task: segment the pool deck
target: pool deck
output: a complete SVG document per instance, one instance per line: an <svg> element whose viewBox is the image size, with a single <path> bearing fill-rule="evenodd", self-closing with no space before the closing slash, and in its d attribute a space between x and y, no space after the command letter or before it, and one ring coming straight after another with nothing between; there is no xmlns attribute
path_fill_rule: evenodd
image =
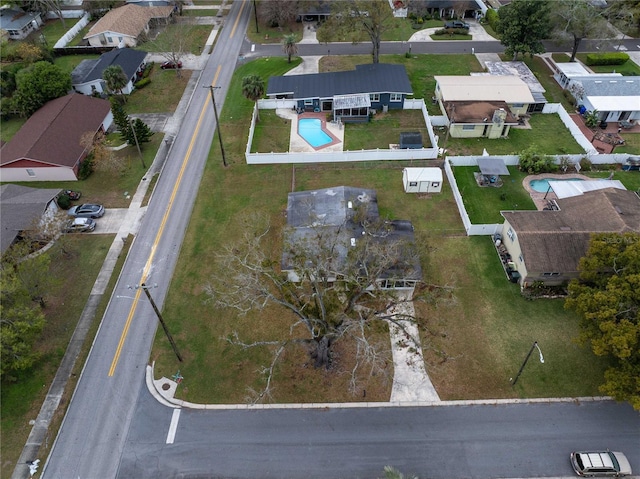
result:
<svg viewBox="0 0 640 479"><path fill-rule="evenodd" d="M543 173L545 174L529 175L523 179L523 188L527 191L534 202L538 210L543 210L547 205L549 201L558 199L556 194L552 190L547 193L545 192L537 192L529 185L530 181L546 179L551 180L565 180L575 178L575 179L590 180L594 179L581 174L573 173L559 174Z"/></svg>
<svg viewBox="0 0 640 479"><path fill-rule="evenodd" d="M289 152L343 151L344 139L344 125L338 125L330 122L326 122L326 112L313 113L313 112L298 114L294 111L289 109L277 109L276 114L281 117L291 120L291 126ZM298 120L305 118L319 118L322 122L323 130L329 134L333 140L331 143L315 148L305 141L298 133Z"/></svg>

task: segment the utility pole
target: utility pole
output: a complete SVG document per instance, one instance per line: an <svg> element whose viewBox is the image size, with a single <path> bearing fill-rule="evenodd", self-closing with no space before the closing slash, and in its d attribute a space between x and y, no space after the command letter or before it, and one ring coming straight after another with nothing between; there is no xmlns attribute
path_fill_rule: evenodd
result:
<svg viewBox="0 0 640 479"><path fill-rule="evenodd" d="M214 89L217 89L221 87L211 85L209 86L204 86L204 88L208 88L210 91L214 112L216 123L216 127L218 134L223 163L223 166L226 167L228 166L226 159L223 143L221 136L221 129L219 123L217 108L214 95Z"/></svg>
<svg viewBox="0 0 640 479"><path fill-rule="evenodd" d="M521 367L511 385L514 386L517 382L517 381L529 359L535 347L536 348L537 348L539 352L540 358L540 362L544 364L544 358L536 340L534 342L529 351Z"/></svg>
<svg viewBox="0 0 640 479"><path fill-rule="evenodd" d="M146 165L145 165L139 144L136 133L133 120L130 116L129 119L129 124L132 131L137 149L143 168L147 169L146 168Z"/></svg>
<svg viewBox="0 0 640 479"><path fill-rule="evenodd" d="M256 33L259 33L258 26L258 20L257 11L256 0L253 0L254 12L255 19Z"/></svg>
<svg viewBox="0 0 640 479"><path fill-rule="evenodd" d="M145 283L141 283L140 287L145 293L168 339L179 361L182 362L183 360L181 355L168 329L160 312L151 296L149 292L149 287Z"/></svg>

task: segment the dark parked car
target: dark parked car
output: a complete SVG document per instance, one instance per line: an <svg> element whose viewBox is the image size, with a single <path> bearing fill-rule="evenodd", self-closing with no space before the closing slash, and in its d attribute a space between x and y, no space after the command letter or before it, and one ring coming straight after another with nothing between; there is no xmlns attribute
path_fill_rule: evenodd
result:
<svg viewBox="0 0 640 479"><path fill-rule="evenodd" d="M623 453L606 450L607 451L585 452L574 452L570 455L572 467L579 476L586 477L617 477L630 476L632 473L630 464Z"/></svg>
<svg viewBox="0 0 640 479"><path fill-rule="evenodd" d="M96 224L95 220L88 218L81 217L77 217L67 222L64 228L64 233L74 233L91 232L95 230Z"/></svg>
<svg viewBox="0 0 640 479"><path fill-rule="evenodd" d="M98 218L103 216L105 211L104 207L102 205L92 204L83 204L81 205L72 207L68 210L68 214L75 217L94 218L92 219Z"/></svg>
<svg viewBox="0 0 640 479"><path fill-rule="evenodd" d="M61 193L69 197L70 200L74 201L79 200L81 196L81 191L65 190Z"/></svg>
<svg viewBox="0 0 640 479"><path fill-rule="evenodd" d="M445 28L448 29L469 29L470 27L471 26L467 23L459 20L452 20L454 21L449 21L445 23Z"/></svg>
<svg viewBox="0 0 640 479"><path fill-rule="evenodd" d="M165 62L161 64L161 69L181 69L183 65L181 61L176 62L170 61L165 61Z"/></svg>

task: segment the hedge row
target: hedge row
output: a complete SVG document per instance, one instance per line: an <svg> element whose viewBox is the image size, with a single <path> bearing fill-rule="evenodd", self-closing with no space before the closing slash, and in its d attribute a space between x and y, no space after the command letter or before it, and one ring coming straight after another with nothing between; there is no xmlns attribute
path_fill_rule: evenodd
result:
<svg viewBox="0 0 640 479"><path fill-rule="evenodd" d="M621 65L629 60L629 55L625 53L621 52L610 52L608 53L591 53L587 54L586 64L590 66L601 65Z"/></svg>

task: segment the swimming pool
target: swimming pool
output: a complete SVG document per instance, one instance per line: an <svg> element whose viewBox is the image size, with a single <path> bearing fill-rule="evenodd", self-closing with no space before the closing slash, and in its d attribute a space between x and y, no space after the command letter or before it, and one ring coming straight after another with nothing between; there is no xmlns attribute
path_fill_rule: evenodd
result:
<svg viewBox="0 0 640 479"><path fill-rule="evenodd" d="M306 118L298 120L298 134L308 143L315 148L323 146L332 142L333 140L322 128L321 120L317 118Z"/></svg>
<svg viewBox="0 0 640 479"><path fill-rule="evenodd" d="M529 183L530 187L535 191L545 193L549 190L549 181L585 181L579 178L560 179L548 178L549 179L531 180Z"/></svg>

